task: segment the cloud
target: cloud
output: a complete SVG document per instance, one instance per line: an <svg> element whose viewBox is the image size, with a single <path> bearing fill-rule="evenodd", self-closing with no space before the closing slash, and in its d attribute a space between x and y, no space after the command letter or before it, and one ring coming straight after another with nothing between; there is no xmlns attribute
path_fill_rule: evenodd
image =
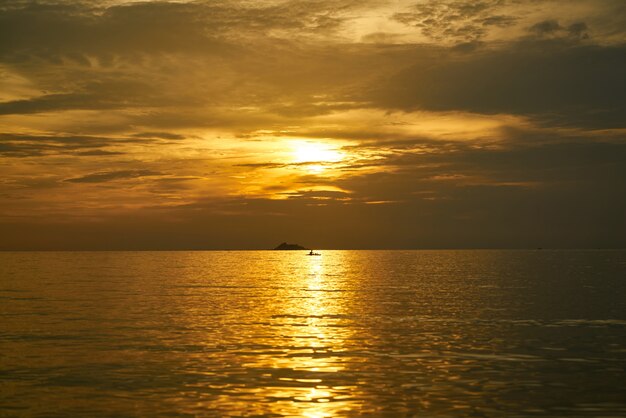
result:
<svg viewBox="0 0 626 418"><path fill-rule="evenodd" d="M107 107L111 108L112 106L105 106L100 99L101 98L82 94L52 94L30 99L18 100L0 103L0 115L21 114L38 113L43 112L64 110L71 109L102 109Z"/></svg>
<svg viewBox="0 0 626 418"><path fill-rule="evenodd" d="M587 34L588 27L586 23L584 22L578 22L571 24L567 29L570 35L574 37L584 39L589 37L588 32Z"/></svg>
<svg viewBox="0 0 626 418"><path fill-rule="evenodd" d="M309 190L307 186L296 188L281 200L240 196L198 197L191 202L159 204L107 215L107 208L101 209L97 222L74 217L71 223L32 220L4 224L8 242L15 243L18 229L24 238L37 232L51 238L60 227L67 228L66 238L50 246L57 248L194 248L263 248L271 246L278 236L292 236L315 247L355 248L516 247L623 246L624 213L626 204L623 194L614 192L626 188L626 145L616 136L614 140L598 142L585 137L544 131L524 131L505 129L497 146L480 146L462 141L451 141L434 148L432 140L415 138L412 145L387 143L388 156L377 162L379 169L327 180L326 189ZM151 170L118 170L92 173L65 183L89 183L153 177L157 183L171 178ZM195 178L179 177L160 188L162 192L180 193L180 182L194 182ZM27 249L37 241L20 238ZM113 232L124 230L124 243ZM367 202L390 202L379 206Z"/></svg>
<svg viewBox="0 0 626 418"><path fill-rule="evenodd" d="M90 151L85 151L77 152L76 155L83 156L107 156L118 155L122 155L125 153L117 151L97 150L92 150Z"/></svg>
<svg viewBox="0 0 626 418"><path fill-rule="evenodd" d="M240 2L221 0L184 2L6 1L0 5L0 106L0 156L0 224L8 242L33 246L46 236L53 248L81 247L160 248L273 247L287 236L312 246L357 247L491 246L624 244L617 232L623 224L624 203L624 144L626 49L622 0L581 1L564 12L565 1L451 0L392 4L375 0ZM305 138L336 146L346 157L338 163L322 163L318 174L311 171L308 163L293 163L286 142Z"/></svg>
<svg viewBox="0 0 626 418"><path fill-rule="evenodd" d="M18 51L53 61L74 54L77 60L86 63L90 58L82 54L90 52L110 65L115 65L116 57L105 54L130 54L136 51L149 51L153 53L183 53L198 52L228 55L236 53L235 44L231 41L266 35L271 31L273 36L280 36L282 30L284 37L311 35L322 31L326 34L340 26L343 20L338 14L344 9L359 3L349 1L329 2L321 1L313 3L297 1L269 4L239 3L223 1L211 2L180 2L152 1L148 2L130 2L107 7L81 2L68 4L56 3L48 4L33 2L0 10L0 54L10 54Z"/></svg>
<svg viewBox="0 0 626 418"><path fill-rule="evenodd" d="M105 149L114 146L122 146L130 144L135 144L146 143L148 139L133 138L129 138L117 136L109 137L102 136L72 135L59 135L0 133L0 155L7 157L32 157L48 155L69 154L73 155L92 156L123 155L124 151Z"/></svg>
<svg viewBox="0 0 626 418"><path fill-rule="evenodd" d="M0 115L23 115L84 110L97 110L124 115L121 124L139 126L147 132L172 131L178 128L213 127L259 129L278 124L300 124L301 119L367 107L406 109L459 110L490 113L548 114L562 124L582 120L585 125L613 126L623 117L619 74L624 70L623 45L580 44L592 26L584 21L546 18L529 26L536 38L526 39L527 31L517 39L491 46L488 33L517 25L525 9L517 3L488 0L477 2L462 1L422 2L410 7L407 15L395 15L394 19L418 26L432 37L449 40L440 44L409 43L393 44L408 34L365 34L356 42L348 42L341 31L366 3L344 1L332 9L329 2L304 3L297 1L256 7L228 2L171 3L161 2L132 3L110 7L33 3L0 10L0 61L38 88L41 94L0 103Z"/></svg>
<svg viewBox="0 0 626 418"><path fill-rule="evenodd" d="M399 22L416 27L427 37L433 39L460 42L469 42L478 40L487 35L490 27L507 27L512 25L517 21L516 17L498 13L505 2L495 0L473 1L456 1L424 2L415 4L411 11L397 13L392 17Z"/></svg>
<svg viewBox="0 0 626 418"><path fill-rule="evenodd" d="M585 22L576 22L566 27L561 26L557 20L552 19L550 20L546 20L535 24L528 29L539 37L569 37L573 39L578 39L583 40L589 38L588 27Z"/></svg>
<svg viewBox="0 0 626 418"><path fill-rule="evenodd" d="M542 22L537 23L530 28L531 31L536 33L542 36L547 35L551 35L564 29L556 20L547 20Z"/></svg>
<svg viewBox="0 0 626 418"><path fill-rule="evenodd" d="M66 182L75 183L100 183L119 180L135 179L145 177L162 175L163 173L147 170L123 170L121 171L100 172L74 178L65 179Z"/></svg>
<svg viewBox="0 0 626 418"><path fill-rule="evenodd" d="M14 134L0 133L0 155L7 157L29 157L47 155L51 153L71 153L86 149L91 152L100 151L96 149L102 147L110 146L110 140L106 138L90 137L56 136L34 135Z"/></svg>
<svg viewBox="0 0 626 418"><path fill-rule="evenodd" d="M153 139L155 138L159 139L174 140L179 140L187 138L183 135L167 132L140 132L142 133L137 133L132 136L139 138L149 138Z"/></svg>
<svg viewBox="0 0 626 418"><path fill-rule="evenodd" d="M626 46L605 47L573 44L560 41L522 41L501 49L484 51L465 57L442 56L437 62L426 65L419 63L401 71L379 88L372 101L382 108L389 107L397 109L457 110L491 114L506 113L525 115L534 115L546 121L551 120L559 124L610 128L623 126L623 122L626 118L626 87L622 76L626 71Z"/></svg>
<svg viewBox="0 0 626 418"><path fill-rule="evenodd" d="M71 223L35 223L15 222L1 225L7 239L2 241L3 249L11 242L22 242L21 248L38 248L43 240L33 240L32 236L49 237L46 248L139 249L271 248L280 237L288 237L316 248L440 248L511 247L519 248L552 247L618 247L624 245L624 204L622 198L611 191L615 186L624 188L623 182L598 187L602 183L582 181L569 186L527 187L511 185L469 185L462 187L440 180L441 188L433 193L409 174L402 176L382 172L353 180L352 185L365 188L368 184L373 196L400 196L383 190L408 191L398 203L371 205L364 203L372 200L346 201L335 199L319 200L306 196L280 200L235 197L216 199L201 199L192 204L148 209L111 216L97 222L75 218Z"/></svg>

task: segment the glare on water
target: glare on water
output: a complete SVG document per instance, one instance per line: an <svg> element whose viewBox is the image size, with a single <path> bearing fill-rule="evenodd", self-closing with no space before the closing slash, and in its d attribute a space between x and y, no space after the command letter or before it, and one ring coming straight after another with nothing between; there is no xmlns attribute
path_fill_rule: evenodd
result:
<svg viewBox="0 0 626 418"><path fill-rule="evenodd" d="M504 416L616 416L626 414L624 369L626 364L626 309L621 298L625 290L626 251L324 251L321 257L307 257L303 252L251 252L195 252L1 253L0 263L0 411L27 416L145 416L168 415L221 416L287 416L322 417L362 415L375 416Z"/></svg>

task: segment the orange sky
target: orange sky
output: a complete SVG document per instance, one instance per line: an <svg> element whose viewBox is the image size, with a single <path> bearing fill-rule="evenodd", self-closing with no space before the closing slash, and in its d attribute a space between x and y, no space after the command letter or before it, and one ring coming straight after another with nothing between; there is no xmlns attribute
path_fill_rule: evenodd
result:
<svg viewBox="0 0 626 418"><path fill-rule="evenodd" d="M318 248L619 247L626 246L626 125L626 5L622 0L532 1L495 0L413 1L110 1L40 1L36 3L8 0L0 4L0 231L0 249L167 249L268 248L287 240Z"/></svg>

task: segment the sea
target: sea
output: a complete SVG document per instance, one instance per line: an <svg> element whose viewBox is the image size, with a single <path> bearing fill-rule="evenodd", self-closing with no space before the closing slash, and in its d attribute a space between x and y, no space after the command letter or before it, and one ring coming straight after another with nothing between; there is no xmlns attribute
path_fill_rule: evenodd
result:
<svg viewBox="0 0 626 418"><path fill-rule="evenodd" d="M0 252L0 417L467 417L626 417L626 250L328 251L312 257L301 251L64 252Z"/></svg>

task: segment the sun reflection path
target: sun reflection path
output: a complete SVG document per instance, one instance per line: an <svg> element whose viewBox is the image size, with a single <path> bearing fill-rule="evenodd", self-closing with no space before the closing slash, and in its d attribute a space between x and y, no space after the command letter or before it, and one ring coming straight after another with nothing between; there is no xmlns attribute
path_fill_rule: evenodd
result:
<svg viewBox="0 0 626 418"><path fill-rule="evenodd" d="M357 387L345 381L345 357L339 355L344 349L346 327L337 326L344 318L342 314L344 301L336 288L337 284L331 280L325 270L324 256L320 257L303 257L299 271L303 273L290 289L288 300L283 305L284 314L278 318L286 354L272 358L272 368L279 376L276 386L266 388L264 397L276 399L270 406L272 413L288 416L301 416L313 418L331 417L355 411L359 406L354 395Z"/></svg>

